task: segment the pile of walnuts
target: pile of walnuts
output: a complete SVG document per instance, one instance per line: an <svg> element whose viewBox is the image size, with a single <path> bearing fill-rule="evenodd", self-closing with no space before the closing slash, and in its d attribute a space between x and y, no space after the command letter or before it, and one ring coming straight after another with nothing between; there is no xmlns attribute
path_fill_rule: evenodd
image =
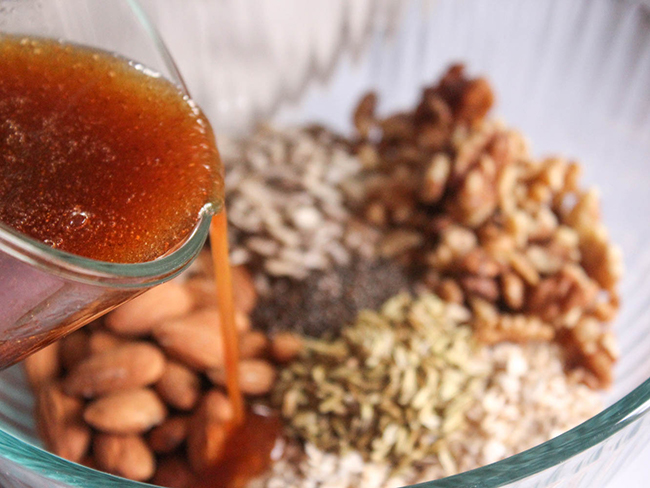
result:
<svg viewBox="0 0 650 488"><path fill-rule="evenodd" d="M523 135L486 116L495 98L486 80L466 78L462 65L452 66L437 85L426 87L415 110L380 118L376 114L377 97L371 93L362 98L355 111L354 121L358 134L356 152L366 169L365 196L360 208L368 221L382 228L385 236L378 249L384 257L397 259L418 274L422 283L446 300L468 305L474 313L473 326L483 342L557 340L569 354L569 367L583 366L577 370L591 387L606 387L612 382L612 367L617 355L616 343L607 323L613 319L620 304L616 288L622 272L621 252L611 244L600 215L597 191L579 188L580 165L558 157L533 159Z"/></svg>

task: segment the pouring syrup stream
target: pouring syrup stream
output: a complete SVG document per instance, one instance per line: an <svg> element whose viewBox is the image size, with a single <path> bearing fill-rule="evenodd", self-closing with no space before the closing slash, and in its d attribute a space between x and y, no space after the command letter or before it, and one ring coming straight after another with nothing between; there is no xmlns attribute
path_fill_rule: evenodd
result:
<svg viewBox="0 0 650 488"><path fill-rule="evenodd" d="M228 254L227 216L225 208L211 219L210 236L212 255L216 277L218 307L221 318L221 330L223 339L225 359L226 385L229 398L232 405L234 414L232 423L235 428L243 424L245 417L244 405L239 383L239 352L238 335L235 324L235 316L231 275L231 271Z"/></svg>

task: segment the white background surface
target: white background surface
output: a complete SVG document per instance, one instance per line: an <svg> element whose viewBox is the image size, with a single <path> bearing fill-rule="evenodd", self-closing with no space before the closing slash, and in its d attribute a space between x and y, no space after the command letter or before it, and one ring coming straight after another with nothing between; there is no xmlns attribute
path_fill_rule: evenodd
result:
<svg viewBox="0 0 650 488"><path fill-rule="evenodd" d="M611 488L638 488L650 486L650 448L646 447L631 464L620 472L610 484Z"/></svg>

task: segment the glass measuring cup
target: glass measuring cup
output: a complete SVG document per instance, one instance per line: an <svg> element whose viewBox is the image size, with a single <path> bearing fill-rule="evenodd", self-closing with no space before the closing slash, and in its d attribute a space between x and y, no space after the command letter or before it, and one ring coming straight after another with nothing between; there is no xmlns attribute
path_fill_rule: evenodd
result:
<svg viewBox="0 0 650 488"><path fill-rule="evenodd" d="M134 264L118 264L96 261L53 249L0 224L0 352L0 368L8 366L94 319L149 288L172 278L188 266L203 246L209 230L210 215L206 212L199 219L191 234L171 252L153 261ZM174 82L187 93L181 78L168 52L135 3L127 0L100 3L89 0L0 0L0 32L61 39L114 52L147 66Z"/></svg>

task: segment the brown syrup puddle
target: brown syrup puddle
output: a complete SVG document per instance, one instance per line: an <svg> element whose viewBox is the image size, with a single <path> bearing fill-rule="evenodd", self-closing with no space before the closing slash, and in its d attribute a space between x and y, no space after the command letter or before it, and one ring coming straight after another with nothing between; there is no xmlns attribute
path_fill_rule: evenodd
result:
<svg viewBox="0 0 650 488"><path fill-rule="evenodd" d="M218 464L201 474L195 485L199 488L243 488L252 479L264 473L270 466L272 462L271 454L274 448L282 426L280 419L275 415L263 415L248 410L244 423L237 427L231 427L229 432L223 457Z"/></svg>

